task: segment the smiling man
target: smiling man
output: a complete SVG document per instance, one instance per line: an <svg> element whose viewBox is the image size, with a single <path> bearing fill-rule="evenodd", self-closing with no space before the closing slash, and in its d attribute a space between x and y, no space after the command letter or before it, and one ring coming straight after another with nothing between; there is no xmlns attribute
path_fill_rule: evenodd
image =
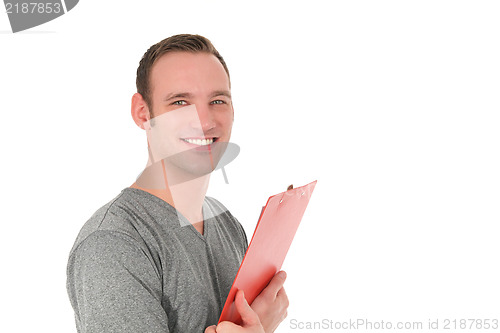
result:
<svg viewBox="0 0 500 333"><path fill-rule="evenodd" d="M216 325L224 303L247 247L246 235L240 224L219 201L206 196L211 171L215 169L229 144L234 115L229 74L226 64L209 40L199 35L175 35L150 47L141 60L137 73L137 91L132 98L132 116L136 124L146 131L149 158L145 169L131 186L122 190L119 195L95 212L82 228L70 253L67 272L67 290L74 310L77 332L273 332L286 315L288 300L283 286L286 274L279 272L249 307L242 292L237 294L236 307L244 320L241 326L226 322Z"/></svg>

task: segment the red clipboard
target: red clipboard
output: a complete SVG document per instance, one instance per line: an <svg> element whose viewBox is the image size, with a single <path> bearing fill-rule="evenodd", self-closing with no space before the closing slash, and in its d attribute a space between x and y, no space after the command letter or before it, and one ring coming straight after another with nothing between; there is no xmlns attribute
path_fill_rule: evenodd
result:
<svg viewBox="0 0 500 333"><path fill-rule="evenodd" d="M302 218L317 181L315 181L304 186L289 190L270 197L262 211L253 235L229 293L218 322L230 321L241 325L241 318L234 304L235 295L238 290L242 289L249 304L253 301L268 284L274 275L280 270Z"/></svg>

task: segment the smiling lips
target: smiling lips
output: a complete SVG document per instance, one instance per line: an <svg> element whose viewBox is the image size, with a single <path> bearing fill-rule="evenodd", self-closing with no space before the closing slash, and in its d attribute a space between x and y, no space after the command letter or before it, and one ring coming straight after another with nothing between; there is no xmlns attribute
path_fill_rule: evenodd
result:
<svg viewBox="0 0 500 333"><path fill-rule="evenodd" d="M216 138L201 139L187 138L182 138L181 140L188 143L200 146L206 146L211 144L218 139Z"/></svg>

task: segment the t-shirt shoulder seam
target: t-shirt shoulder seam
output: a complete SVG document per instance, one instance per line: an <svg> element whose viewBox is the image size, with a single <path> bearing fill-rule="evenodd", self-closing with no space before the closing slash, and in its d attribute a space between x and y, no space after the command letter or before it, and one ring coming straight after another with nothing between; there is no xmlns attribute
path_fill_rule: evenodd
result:
<svg viewBox="0 0 500 333"><path fill-rule="evenodd" d="M93 231L84 238L80 242L72 251L70 257L75 256L78 251L83 245L84 243L88 242L90 237L98 237L99 234L104 235L109 235L117 237L125 242L130 246L140 251L146 258L153 267L155 271L159 278L162 278L158 275L157 268L155 264L149 257L136 239L130 235L122 231L116 230L105 230L99 229Z"/></svg>
<svg viewBox="0 0 500 333"><path fill-rule="evenodd" d="M77 242L74 246L70 252L70 257L75 253L88 238L98 232L107 232L111 233L116 230L105 230L101 229L101 226L105 219L110 209L114 204L117 200L121 198L123 194L123 191L106 205L107 207L99 222L95 228L95 229L89 232L83 239L77 240ZM126 235L125 233L117 231L116 232ZM129 234L128 237L132 238Z"/></svg>
<svg viewBox="0 0 500 333"><path fill-rule="evenodd" d="M106 217L110 209L115 203L115 202L123 196L124 192L122 192L114 199L109 203L107 208L102 217L101 220L97 226L95 231L100 230L100 228Z"/></svg>
<svg viewBox="0 0 500 333"><path fill-rule="evenodd" d="M73 250L72 255L85 243L89 240L90 237L97 237L99 233L100 234L106 235L106 234L110 235L117 236L121 239L137 248L142 250L138 244L137 240L130 235L124 232L117 230L100 229L96 229L88 234L85 238L83 238Z"/></svg>
<svg viewBox="0 0 500 333"><path fill-rule="evenodd" d="M124 232L117 230L108 230L98 229L93 231L83 239L79 243L71 252L70 257L74 257L81 247L88 241L90 237L98 237L98 234L107 235L111 235L117 237L125 242L130 246L135 248L141 252L152 266L160 280L162 278L159 274L158 269L153 261L149 257L136 239L130 235Z"/></svg>

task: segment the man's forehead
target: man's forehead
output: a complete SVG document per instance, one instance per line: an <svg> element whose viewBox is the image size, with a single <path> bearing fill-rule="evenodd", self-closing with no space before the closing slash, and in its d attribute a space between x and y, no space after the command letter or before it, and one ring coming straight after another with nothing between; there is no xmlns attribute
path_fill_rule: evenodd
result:
<svg viewBox="0 0 500 333"><path fill-rule="evenodd" d="M213 54L204 52L180 52L174 51L163 55L155 61L151 69L151 75L159 74L162 75L168 74L172 75L190 73L199 73L224 74L228 76L223 66L217 58Z"/></svg>
<svg viewBox="0 0 500 333"><path fill-rule="evenodd" d="M205 53L173 52L172 54L167 54L163 56L156 62L151 71L150 82L153 92L156 87L161 87L161 98L164 99L167 94L176 94L187 93L199 95L209 95L218 92L225 92L221 94L230 97L230 89L229 78L221 63L214 55Z"/></svg>

